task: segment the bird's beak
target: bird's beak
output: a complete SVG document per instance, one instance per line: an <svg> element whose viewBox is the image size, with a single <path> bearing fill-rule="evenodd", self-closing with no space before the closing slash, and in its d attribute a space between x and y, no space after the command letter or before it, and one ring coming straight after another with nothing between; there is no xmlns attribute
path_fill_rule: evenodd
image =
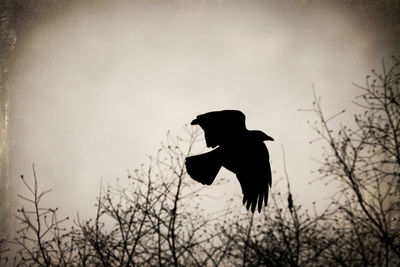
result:
<svg viewBox="0 0 400 267"><path fill-rule="evenodd" d="M198 121L199 120L195 119L191 122L191 125L198 125Z"/></svg>
<svg viewBox="0 0 400 267"><path fill-rule="evenodd" d="M267 135L266 136L266 140L264 141L273 141L275 140L271 137Z"/></svg>

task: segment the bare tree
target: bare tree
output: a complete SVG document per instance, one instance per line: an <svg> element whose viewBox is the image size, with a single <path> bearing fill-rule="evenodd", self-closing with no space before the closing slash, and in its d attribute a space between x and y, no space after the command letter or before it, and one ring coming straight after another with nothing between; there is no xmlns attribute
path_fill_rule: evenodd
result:
<svg viewBox="0 0 400 267"><path fill-rule="evenodd" d="M332 120L345 111L326 118L322 110L321 99L316 97L312 111L317 114L318 120L312 126L320 137L316 140L322 139L329 145L325 150L319 171L326 182L333 182L341 187L333 197L331 204L322 212L317 212L314 205L312 214L295 204L285 166L284 168L287 184L287 199L280 192L272 191L268 208L260 218L236 213L229 219L224 221L220 226L225 238L225 243L229 244L226 261L232 265L253 266L313 266L317 265L366 266L395 266L399 264L400 227L399 218L400 199L399 186L399 152L398 148L400 125L399 61L393 57L394 65L388 69L384 66L382 75L372 71L374 77L367 77L366 86L359 86L364 93L353 102L363 110L363 115L355 115L355 128L341 124L337 131L333 130Z"/></svg>
<svg viewBox="0 0 400 267"><path fill-rule="evenodd" d="M95 218L86 220L78 216L70 231L61 225L69 218L57 219L57 209L41 208L40 201L50 190L41 193L38 187L35 169L33 169L33 186L21 175L22 180L32 197L18 196L31 205L33 209L20 208L18 217L22 226L13 242L18 247L17 256L14 261L13 265L57 265L61 266L80 265L126 266L145 265L179 266L188 264L192 266L217 265L215 260L221 252L217 243L219 234L215 231L214 222L222 213L206 214L199 206L199 200L202 199L201 192L205 187L198 184L187 176L184 163L185 158L189 155L200 134L191 128L185 128L189 137L188 141L168 134L166 144L162 145L155 158L150 157L149 164L135 170L133 174L128 174L126 186L119 182L114 186L102 187L97 202L97 212ZM0 257L2 261L10 263L7 257Z"/></svg>
<svg viewBox="0 0 400 267"><path fill-rule="evenodd" d="M182 151L180 144L181 140L168 135L166 145L162 145L155 158L151 157L148 166L142 165L140 169L136 169L133 174L128 175L129 183L127 187L119 184L115 186L109 186L105 189L104 196L100 195L97 204L97 217L92 221L78 221L83 234L82 243L89 241L94 255L90 258L97 258L104 266L115 265L155 264L162 265L172 265L177 266L185 258L195 261L197 259L190 256L191 246L199 245L199 239L195 238L196 245L191 243L196 233L207 223L204 219L200 225L192 225L195 214L188 214L190 207L192 213L196 212L196 207L187 204L197 191L193 191L191 180L187 179L184 167L184 157L189 153L198 133L191 132L187 151ZM106 216L116 223L107 234L106 225L101 221ZM183 222L186 218L185 231L183 229Z"/></svg>
<svg viewBox="0 0 400 267"><path fill-rule="evenodd" d="M327 145L324 154L324 159L319 170L325 180L338 182L340 191L335 200L341 225L336 227L336 233L333 237L336 245L332 247L330 255L333 260L343 265L362 265L393 266L400 263L400 149L400 91L399 87L400 71L399 59L392 57L393 64L388 68L384 62L381 74L372 69L372 75L367 75L365 86L356 85L361 89L362 93L354 102L363 113L355 115L355 126L351 127L341 124L338 130L334 130L331 124L332 120L345 110L326 119L322 110L321 99L315 96L313 111L317 114L318 120L312 126L319 136Z"/></svg>
<svg viewBox="0 0 400 267"><path fill-rule="evenodd" d="M317 212L314 202L312 213L306 210L300 205L296 204L292 194L288 174L284 165L287 189L285 193L278 192L279 184L285 181L281 179L274 183L273 190L270 195L269 203L264 212L260 216L235 212L231 212L232 216L228 219L224 220L220 227L225 239L225 243L230 245L228 249L229 256L225 261L227 266L231 265L254 266L311 266L328 264L325 258L325 254L330 246L332 245L327 237L328 232L333 210L330 205L321 212ZM282 196L287 194L287 198Z"/></svg>
<svg viewBox="0 0 400 267"><path fill-rule="evenodd" d="M63 227L63 223L69 218L58 219L57 214L57 208L54 209L41 207L40 203L42 199L50 190L42 192L39 191L35 168L33 165L33 184L29 183L25 177L21 174L21 180L29 191L30 196L17 195L28 204L18 210L17 218L21 224L20 228L17 232L15 238L8 243L15 245L16 249L5 251L0 254L0 258L5 264L22 265L37 265L46 266L57 265L66 266L71 264L74 259L73 254L74 246L71 234ZM10 257L7 252L15 252L15 255Z"/></svg>

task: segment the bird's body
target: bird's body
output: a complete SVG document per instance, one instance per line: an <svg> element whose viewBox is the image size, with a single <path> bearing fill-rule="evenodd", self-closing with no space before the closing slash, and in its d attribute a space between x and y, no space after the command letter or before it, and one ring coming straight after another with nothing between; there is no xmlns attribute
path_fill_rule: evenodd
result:
<svg viewBox="0 0 400 267"><path fill-rule="evenodd" d="M262 204L267 205L269 187L271 186L271 173L269 161L269 153L263 141L274 140L261 131L248 131L245 125L245 117L242 112L235 110L222 110L199 115L192 123L201 126L205 133L206 145L215 149L206 153L186 158L186 166L188 174L195 180L203 184L211 185L222 166L236 174L241 186L243 195L243 204L246 204L246 208L254 211L258 202L258 211L261 212Z"/></svg>

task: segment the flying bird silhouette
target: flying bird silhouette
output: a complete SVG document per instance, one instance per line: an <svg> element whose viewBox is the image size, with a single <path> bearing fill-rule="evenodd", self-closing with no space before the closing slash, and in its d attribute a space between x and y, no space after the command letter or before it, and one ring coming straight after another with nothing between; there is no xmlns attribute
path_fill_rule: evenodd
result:
<svg viewBox="0 0 400 267"><path fill-rule="evenodd" d="M222 166L236 174L241 186L243 195L243 204L245 204L247 211L251 206L251 211L254 212L258 203L258 212L261 212L263 204L267 206L269 188L271 187L271 172L269 160L269 154L264 141L271 141L275 140L263 132L256 130L247 130L245 123L245 116L241 111L235 110L225 110L206 113L198 116L190 123L193 125L199 125L203 130L207 147L216 148L213 150L203 154L192 156L186 158L186 169L191 178L203 184L211 185Z"/></svg>

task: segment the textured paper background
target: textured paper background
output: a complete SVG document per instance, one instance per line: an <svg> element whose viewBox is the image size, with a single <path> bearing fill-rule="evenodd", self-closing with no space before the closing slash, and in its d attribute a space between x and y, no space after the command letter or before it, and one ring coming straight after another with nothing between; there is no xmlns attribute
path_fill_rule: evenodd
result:
<svg viewBox="0 0 400 267"><path fill-rule="evenodd" d="M38 172L44 188L54 188L50 203L60 207L67 214L72 215L77 211L90 214L90 204L94 202L100 176L105 176L111 180L124 174L127 168L133 169L158 147L167 129L179 133L181 126L197 114L213 109L232 107L246 109L249 128L263 128L280 142L271 147L275 155L273 166L278 172L281 168L280 144L284 144L289 154L298 149L303 150L311 137L291 140L285 133L301 134L285 124L292 119L290 112L281 114L280 106L288 103L268 103L278 114L269 114L264 123L256 116L266 101L262 98L249 98L250 105L243 105L244 92L227 96L226 85L235 88L235 82L246 84L246 79L260 81L261 74L251 73L251 52L259 40L261 50L266 41L255 38L264 28L252 28L259 21L265 22L262 15L274 17L271 21L278 24L267 27L273 36L281 36L282 42L272 37L268 52L286 60L287 69L279 65L274 69L280 78L273 82L273 95L285 94L293 110L306 106L294 106L304 93L311 103L311 83L315 82L329 109L339 110L344 99L351 101L355 91L335 88L336 75L342 75L341 71L329 73L325 70L323 78L317 69L342 69L334 56L343 57L345 49L360 69L354 71L356 77L348 77L348 89L353 81L361 81L371 68L379 68L382 57L398 56L400 40L399 5L396 1L265 1L149 1L132 5L125 0L116 5L109 5L102 1L16 1L6 0L1 2L1 42L0 46L1 74L1 126L0 231L6 237L14 227L14 212L18 204L15 190L19 190L18 174L31 175L31 165L34 160L38 165ZM54 98L52 84L56 84L59 90L66 90L57 81L73 79L77 73L68 71L74 64L74 54L94 50L104 51L113 50L119 60L129 48L118 46L119 34L126 34L130 15L134 16L138 26L133 29L148 39L140 41L139 51L133 51L138 58L144 52L143 62L147 62L148 80L167 79L172 93L177 84L162 76L165 70L168 77L190 77L195 80L203 74L204 87L212 94L209 106L197 106L187 101L192 97L194 102L207 103L198 93L202 89L193 85L188 78L188 91L177 91L182 99L159 97L156 89L141 91L132 102L138 106L136 112L146 114L145 119L139 121L132 112L130 119L118 117L122 114L130 114L130 109L124 110L125 102L116 107L112 100L123 101L110 93L103 98L111 101L91 102L98 92L78 92ZM325 43L331 33L331 44L338 44L330 55L323 50L302 48L291 35L308 33L309 43L321 42L311 26L309 32L303 27L309 23L317 25L319 20L322 25L331 25L323 38ZM210 70L210 66L200 60L206 58L222 58L220 62L235 59L219 67L236 66L240 75L241 64L245 70L243 81L221 75L209 76L219 72L218 66ZM131 146L120 145L113 132L119 124L104 127L94 126L87 130L87 119L100 126L102 119L108 123L113 121L126 124L127 134L138 128L143 133L126 137L125 141L132 139ZM290 66L304 59L304 66L309 67L315 62L315 69L309 69L308 76L298 77L299 84L294 83L288 88L280 88L278 80L297 73ZM47 128L49 116L49 107L62 108L64 100L71 103L81 103L77 107L58 112L50 123L58 122L73 127L68 138L63 138L65 131L56 127ZM164 50L164 59L172 69L157 69L160 54L153 58L148 49L160 50L164 44L160 40L166 40L166 45L174 44L174 34L181 41L179 51ZM88 139L82 141L79 137L91 135L97 143L93 144L93 154L68 149L81 143L84 150ZM212 42L205 53L203 44L197 42L203 34L207 40L213 40L210 32L215 36L214 40L233 44L218 47ZM114 64L111 57L101 61L79 61L89 68ZM298 173L303 162L288 156L289 172ZM200 65L185 70L180 51L188 52L188 59ZM103 105L110 117L98 117L95 112L83 116L85 104L89 110L104 112ZM121 158L133 157L125 162L104 156L107 152L119 154ZM120 78L121 84L125 74L120 67L108 69ZM151 38L160 35L159 29L166 30L171 39ZM145 101L160 102L159 108L146 108ZM107 36L115 32L115 40L111 43L102 35L105 31ZM296 92L302 82L310 87L308 91ZM81 38L89 46L81 50L77 44ZM55 60L53 66L45 65L47 55ZM306 125L306 117L300 117L295 125ZM269 84L267 80L264 84L249 84L257 89ZM170 113L165 113L165 101L170 101ZM288 56L297 47L302 54ZM89 79L96 80L96 71L91 71ZM173 56L180 57L177 66L173 65ZM40 126L46 129L48 136L37 130ZM124 150L138 150L134 157ZM204 55L192 56L197 50L203 51ZM282 53L282 45L288 45L287 53ZM340 47L346 42L355 48ZM105 164L116 168L101 169ZM290 143L302 139L304 144ZM86 161L95 166L87 169ZM80 177L93 177L84 182ZM74 200L67 201L72 191ZM352 68L347 61L343 68ZM55 62L67 62L66 67ZM78 153L63 158L69 152ZM255 89L254 94L265 96ZM358 51L366 58L358 58ZM126 64L127 69L137 66ZM76 159L81 162L81 166L76 165ZM223 57L224 50L229 56ZM159 119L167 115L164 121ZM86 57L82 54L77 59ZM39 59L39 63L31 62Z"/></svg>

